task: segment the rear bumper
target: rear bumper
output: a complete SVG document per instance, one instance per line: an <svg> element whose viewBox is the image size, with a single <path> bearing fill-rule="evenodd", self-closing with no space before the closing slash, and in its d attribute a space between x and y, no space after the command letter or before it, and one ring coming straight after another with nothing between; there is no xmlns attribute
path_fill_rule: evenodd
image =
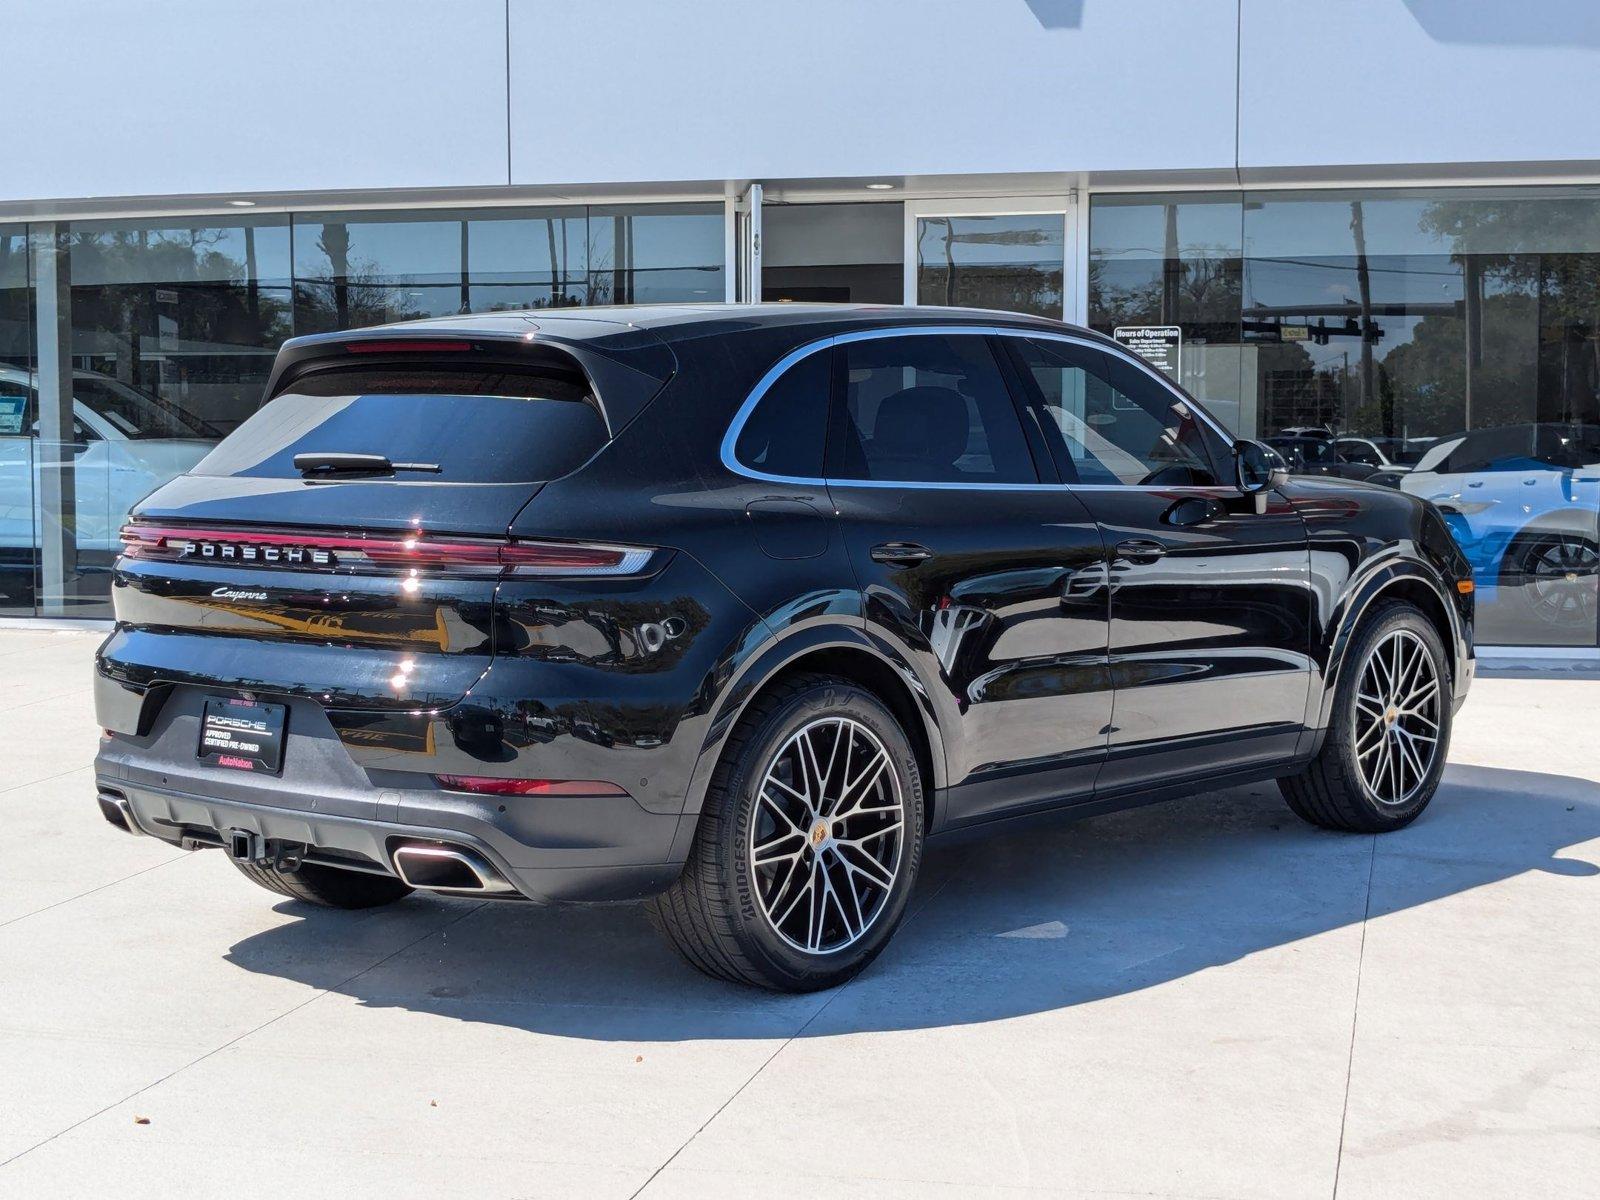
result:
<svg viewBox="0 0 1600 1200"><path fill-rule="evenodd" d="M268 842L308 848L307 860L396 874L394 852L401 844L422 842L462 847L492 866L510 887L498 894L544 901L590 901L638 898L668 886L681 867L681 854L673 861L680 814L648 811L632 795L481 795L441 788L432 776L441 767L426 756L393 755L409 769L379 769L357 764L317 703L286 696L288 734L280 776L209 766L196 757L204 692L179 687L167 698L147 735L107 734L96 759L96 779L105 815L165 841L193 846L226 845L233 831L244 831Z"/></svg>
<svg viewBox="0 0 1600 1200"><path fill-rule="evenodd" d="M289 808L124 780L97 769L97 784L103 808L110 802L132 831L191 848L213 845L227 847L235 832L250 832L263 843L306 848L304 860L396 875L393 852L401 846L423 844L462 848L481 858L510 889L470 892L488 898L522 898L546 903L631 900L651 895L669 886L683 864L596 861L629 857L618 847L554 848L517 841L497 821L467 817L451 807L428 808L413 797L406 805L408 820L359 818L311 809ZM572 825L558 814L544 822L547 838L557 834L556 826Z"/></svg>

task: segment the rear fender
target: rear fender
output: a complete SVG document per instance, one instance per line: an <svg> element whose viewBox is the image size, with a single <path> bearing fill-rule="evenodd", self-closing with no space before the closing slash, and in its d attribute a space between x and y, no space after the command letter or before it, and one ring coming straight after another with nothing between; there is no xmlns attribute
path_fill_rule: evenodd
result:
<svg viewBox="0 0 1600 1200"><path fill-rule="evenodd" d="M858 619L845 618L833 623L813 623L763 642L752 650L723 691L687 789L684 816L688 819L679 839L690 836L731 731L764 685L808 656L833 649L866 653L895 672L914 701L929 746L935 790L945 787L945 759L943 738L925 687L908 661L887 643L871 636L859 626Z"/></svg>

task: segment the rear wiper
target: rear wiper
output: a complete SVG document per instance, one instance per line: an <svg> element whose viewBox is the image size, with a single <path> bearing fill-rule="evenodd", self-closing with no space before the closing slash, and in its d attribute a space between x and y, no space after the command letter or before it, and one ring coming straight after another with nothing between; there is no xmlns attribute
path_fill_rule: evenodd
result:
<svg viewBox="0 0 1600 1200"><path fill-rule="evenodd" d="M294 455L293 466L304 475L318 475L342 473L359 474L391 474L402 471L437 473L442 469L438 463L408 462L392 462L387 456L380 454L333 452L308 452Z"/></svg>

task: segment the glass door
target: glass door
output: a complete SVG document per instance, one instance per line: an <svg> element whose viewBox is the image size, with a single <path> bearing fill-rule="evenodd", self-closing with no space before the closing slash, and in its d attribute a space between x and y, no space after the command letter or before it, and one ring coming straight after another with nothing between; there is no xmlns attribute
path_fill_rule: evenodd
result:
<svg viewBox="0 0 1600 1200"><path fill-rule="evenodd" d="M0 617L33 616L40 541L35 502L38 433L34 360L33 306L26 226L0 226Z"/></svg>
<svg viewBox="0 0 1600 1200"><path fill-rule="evenodd" d="M735 203L733 216L735 249L734 300L743 303L756 303L762 300L762 276L763 254L762 207L763 185L754 182Z"/></svg>
<svg viewBox="0 0 1600 1200"><path fill-rule="evenodd" d="M1076 207L1071 196L1008 198L907 202L905 226L905 298L907 303L996 309L1080 321L1079 252Z"/></svg>

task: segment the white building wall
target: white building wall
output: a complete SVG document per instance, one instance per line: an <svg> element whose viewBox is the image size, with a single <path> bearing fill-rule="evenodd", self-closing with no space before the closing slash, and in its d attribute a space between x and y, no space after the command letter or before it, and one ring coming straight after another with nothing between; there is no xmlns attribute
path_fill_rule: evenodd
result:
<svg viewBox="0 0 1600 1200"><path fill-rule="evenodd" d="M1265 171L1329 166L1547 161L1594 165L1600 150L1600 0L891 0L162 0L23 0L4 9L8 119L0 160L0 201L404 189L1026 172Z"/></svg>
<svg viewBox="0 0 1600 1200"><path fill-rule="evenodd" d="M1600 160L1600 0L1242 0L1239 152L1241 169L1354 164L1417 164Z"/></svg>
<svg viewBox="0 0 1600 1200"><path fill-rule="evenodd" d="M1234 151L1236 0L811 0L698 0L680 5L651 0L511 0L511 178L517 184L587 181L775 178L1232 166Z"/></svg>
<svg viewBox="0 0 1600 1200"><path fill-rule="evenodd" d="M490 185L506 183L505 0L160 0L20 0L0 7L7 119L0 140L0 200L339 188Z"/></svg>

